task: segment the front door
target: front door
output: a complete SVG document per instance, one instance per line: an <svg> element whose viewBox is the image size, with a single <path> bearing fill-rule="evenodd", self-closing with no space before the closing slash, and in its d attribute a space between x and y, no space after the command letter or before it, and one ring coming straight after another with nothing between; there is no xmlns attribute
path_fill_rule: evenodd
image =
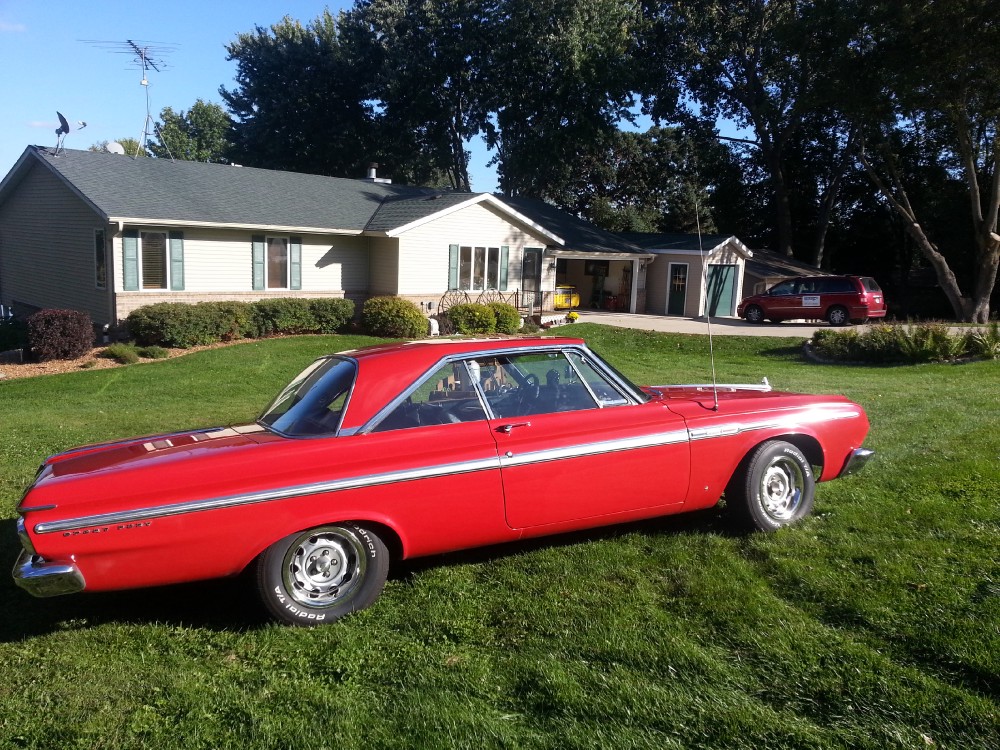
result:
<svg viewBox="0 0 1000 750"><path fill-rule="evenodd" d="M541 288L542 258L542 248L525 248L522 263L522 279L521 283L522 295L522 306L532 308L540 308L542 300L540 292Z"/></svg>
<svg viewBox="0 0 1000 750"><path fill-rule="evenodd" d="M735 313L736 265L724 264L717 264L708 266L707 285L707 310L709 316L731 316Z"/></svg>
<svg viewBox="0 0 1000 750"><path fill-rule="evenodd" d="M669 277L668 282L668 290L667 315L678 316L683 316L685 311L688 269L688 264L676 263L670 263L668 270Z"/></svg>

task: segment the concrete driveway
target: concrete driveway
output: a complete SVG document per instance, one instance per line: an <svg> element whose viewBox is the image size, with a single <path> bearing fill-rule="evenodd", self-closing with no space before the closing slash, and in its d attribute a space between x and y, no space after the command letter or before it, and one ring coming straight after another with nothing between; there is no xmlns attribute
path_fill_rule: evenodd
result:
<svg viewBox="0 0 1000 750"><path fill-rule="evenodd" d="M580 322L588 322L628 328L666 332L698 334L707 335L709 326L704 318L694 319L690 318L584 310L578 310ZM751 324L741 319L716 317L711 319L712 335L728 335L782 337L809 339L818 328L830 328L829 323L809 324L798 322Z"/></svg>

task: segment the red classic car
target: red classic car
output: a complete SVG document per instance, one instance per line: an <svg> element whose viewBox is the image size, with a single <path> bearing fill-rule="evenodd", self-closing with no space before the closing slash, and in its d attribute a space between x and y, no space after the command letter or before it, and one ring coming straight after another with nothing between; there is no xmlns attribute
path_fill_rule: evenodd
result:
<svg viewBox="0 0 1000 750"><path fill-rule="evenodd" d="M373 603L384 585L390 561L711 507L725 494L727 508L752 529L773 530L799 519L812 508L815 482L834 479L860 468L873 453L861 446L870 425L861 407L842 397L779 393L766 386L635 386L575 338L446 340L382 345L326 356L312 363L280 393L255 424L166 434L82 447L47 458L19 505L18 532L23 548L14 570L15 583L36 596L145 587L237 575L252 565L266 610L276 619L297 625L329 622Z"/></svg>

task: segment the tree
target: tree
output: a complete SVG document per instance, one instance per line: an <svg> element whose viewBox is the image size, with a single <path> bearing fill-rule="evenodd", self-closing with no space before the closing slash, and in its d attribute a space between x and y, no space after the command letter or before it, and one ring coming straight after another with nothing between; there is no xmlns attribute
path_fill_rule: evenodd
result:
<svg viewBox="0 0 1000 750"><path fill-rule="evenodd" d="M594 146L614 139L619 120L630 116L634 85L631 59L640 20L638 2L614 0L508 0L502 3L492 21L494 39L489 67L493 77L491 110L494 114L488 134L488 144L497 150L496 162L502 192L540 198L565 207L574 203L566 188L576 182L585 162L593 156Z"/></svg>
<svg viewBox="0 0 1000 750"><path fill-rule="evenodd" d="M787 160L790 144L797 137L806 117L831 107L826 90L829 53L844 42L844 26L832 4L822 2L804 3L799 0L699 0L664 2L649 0L643 5L649 22L644 39L642 59L647 80L645 91L650 112L661 120L685 122L696 116L713 124L721 118L753 131L754 137L742 142L756 147L767 176L778 251L792 256L794 244L793 194L796 186L789 181ZM839 181L834 173L827 178L831 203L835 202ZM837 169L847 169L843 160L838 161ZM691 102L699 109L696 115L690 111Z"/></svg>
<svg viewBox="0 0 1000 750"><path fill-rule="evenodd" d="M243 33L227 46L228 60L237 61L236 88L220 88L220 93L234 121L231 133L233 158L247 165L355 178L363 173L369 161L378 161L379 139L373 103L374 79L370 72L357 65L343 41L338 21L327 10L307 26L289 17L267 29L257 26L253 33Z"/></svg>
<svg viewBox="0 0 1000 750"><path fill-rule="evenodd" d="M125 137L127 138L120 138L115 141L120 144L127 155L135 157L146 157L150 155L147 149L143 148L137 139ZM88 150L94 152L107 152L109 141L105 140L91 145Z"/></svg>
<svg viewBox="0 0 1000 750"><path fill-rule="evenodd" d="M1000 209L1000 59L990 51L1000 48L1000 27L997 23L995 4L986 0L896 0L874 4L862 3L853 11L865 20L856 44L844 52L840 65L865 92L866 144L858 159L882 198L903 221L907 231L937 275L938 281L958 319L981 323L989 320L990 302L1000 264L1000 237L997 226ZM941 187L961 185L967 207L966 231L971 235L960 251L949 251L943 244L963 231L927 222L933 206L920 196L922 180L931 175Z"/></svg>
<svg viewBox="0 0 1000 750"><path fill-rule="evenodd" d="M231 121L221 106L198 99L188 112L175 113L171 107L164 108L160 115L160 121L155 128L157 142L149 144L148 148L153 155L162 158L172 158L181 160L220 163L228 163L229 142L228 137Z"/></svg>
<svg viewBox="0 0 1000 750"><path fill-rule="evenodd" d="M433 3L422 0L359 0L345 19L357 65L374 73L375 81L374 95L379 101L379 126L392 161L417 182L433 182L443 176L455 190L470 191L468 140L481 134L489 121L484 98L488 87L483 56L491 45L487 15L492 7L489 0L439 0Z"/></svg>

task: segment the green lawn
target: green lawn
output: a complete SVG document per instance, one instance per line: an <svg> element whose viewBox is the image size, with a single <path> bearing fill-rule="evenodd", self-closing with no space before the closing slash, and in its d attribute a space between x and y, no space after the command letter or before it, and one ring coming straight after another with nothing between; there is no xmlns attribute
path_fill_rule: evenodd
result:
<svg viewBox="0 0 1000 750"><path fill-rule="evenodd" d="M315 356L370 341L359 337L301 337L240 345L150 364L0 383L0 749L13 748L565 748L1000 748L1000 367L994 363L881 368L808 365L788 339L717 337L715 347L718 382L770 380L776 388L846 394L866 406L874 428L867 444L879 453L863 474L818 487L815 517L770 536L735 534L718 510L537 542L416 561L399 566L374 607L330 627L308 630L266 624L245 581L237 580L153 590L35 600L14 587L6 573L17 554L13 509L43 456L79 443L150 432L251 420L283 383ZM708 338L633 331L578 324L571 328L636 382L709 382ZM591 477L577 492L601 491Z"/></svg>

